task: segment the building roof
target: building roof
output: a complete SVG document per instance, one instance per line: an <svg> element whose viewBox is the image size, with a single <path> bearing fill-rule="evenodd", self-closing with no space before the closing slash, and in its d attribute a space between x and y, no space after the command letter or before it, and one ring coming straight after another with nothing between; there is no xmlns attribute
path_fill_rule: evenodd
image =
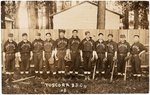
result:
<svg viewBox="0 0 150 95"><path fill-rule="evenodd" d="M65 9L59 12L55 13L51 15L50 16L50 17L61 13L68 10L80 5L86 3L86 2L96 6L98 6L98 5L92 2L88 1L83 1L85 2L82 2L78 4ZM120 16L122 19L123 15L122 14L115 12L106 8L106 10L111 12L115 14Z"/></svg>

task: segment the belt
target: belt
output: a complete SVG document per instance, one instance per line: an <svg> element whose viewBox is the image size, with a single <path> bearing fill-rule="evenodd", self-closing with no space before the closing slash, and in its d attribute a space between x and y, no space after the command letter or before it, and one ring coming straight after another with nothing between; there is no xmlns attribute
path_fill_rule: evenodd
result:
<svg viewBox="0 0 150 95"><path fill-rule="evenodd" d="M15 53L6 53L6 55L15 55Z"/></svg>
<svg viewBox="0 0 150 95"><path fill-rule="evenodd" d="M133 56L138 56L138 54L133 54Z"/></svg>
<svg viewBox="0 0 150 95"><path fill-rule="evenodd" d="M58 52L66 52L66 50L58 50Z"/></svg>
<svg viewBox="0 0 150 95"><path fill-rule="evenodd" d="M113 55L115 53L109 53L107 54Z"/></svg>
<svg viewBox="0 0 150 95"><path fill-rule="evenodd" d="M71 51L71 53L79 53L79 51Z"/></svg>
<svg viewBox="0 0 150 95"><path fill-rule="evenodd" d="M32 52L35 54L40 54L44 52L42 52Z"/></svg>
<svg viewBox="0 0 150 95"><path fill-rule="evenodd" d="M45 54L51 54L51 52L45 52Z"/></svg>
<svg viewBox="0 0 150 95"><path fill-rule="evenodd" d="M84 51L82 52L87 52L92 53L92 51Z"/></svg>
<svg viewBox="0 0 150 95"><path fill-rule="evenodd" d="M121 53L118 55L127 55L125 53Z"/></svg>
<svg viewBox="0 0 150 95"><path fill-rule="evenodd" d="M25 53L21 53L21 55L29 55L31 53L27 52Z"/></svg>
<svg viewBox="0 0 150 95"><path fill-rule="evenodd" d="M106 53L98 52L96 53L99 54L104 54Z"/></svg>

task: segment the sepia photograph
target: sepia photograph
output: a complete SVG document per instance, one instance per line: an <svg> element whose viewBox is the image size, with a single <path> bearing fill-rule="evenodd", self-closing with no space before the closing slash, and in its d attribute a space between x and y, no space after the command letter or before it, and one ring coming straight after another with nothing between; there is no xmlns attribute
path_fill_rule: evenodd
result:
<svg viewBox="0 0 150 95"><path fill-rule="evenodd" d="M16 0L10 1L1 1L1 62L2 82L1 84L2 94L124 94L149 94L149 1L118 1L97 1L93 0L89 1L84 0L82 1L77 0L75 1L67 0L69 1L49 1L51 0L43 1L21 1Z"/></svg>

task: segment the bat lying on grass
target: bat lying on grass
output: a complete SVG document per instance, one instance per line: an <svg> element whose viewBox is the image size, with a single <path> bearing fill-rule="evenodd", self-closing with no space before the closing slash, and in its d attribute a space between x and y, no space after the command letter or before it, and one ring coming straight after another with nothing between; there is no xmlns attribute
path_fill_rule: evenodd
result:
<svg viewBox="0 0 150 95"><path fill-rule="evenodd" d="M11 81L14 83L22 81L36 77L34 76L29 76L31 77L22 78L17 80Z"/></svg>

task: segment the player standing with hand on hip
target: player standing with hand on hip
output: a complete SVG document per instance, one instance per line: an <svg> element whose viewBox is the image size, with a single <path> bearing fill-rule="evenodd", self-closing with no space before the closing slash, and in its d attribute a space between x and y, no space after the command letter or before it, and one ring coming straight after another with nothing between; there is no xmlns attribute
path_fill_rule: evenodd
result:
<svg viewBox="0 0 150 95"><path fill-rule="evenodd" d="M118 54L117 57L118 55L118 60L117 69L118 75L124 75L125 71L125 67L126 63L127 60L125 60L129 57L130 53L130 45L126 40L126 38L124 34L120 35L120 41L117 46L118 46L118 52L117 50Z"/></svg>
<svg viewBox="0 0 150 95"><path fill-rule="evenodd" d="M147 50L144 46L144 45L139 42L139 35L134 35L134 42L131 47L131 52L132 56L131 61L132 68L133 76L140 77L141 77L141 59L140 58L142 53L143 53Z"/></svg>

